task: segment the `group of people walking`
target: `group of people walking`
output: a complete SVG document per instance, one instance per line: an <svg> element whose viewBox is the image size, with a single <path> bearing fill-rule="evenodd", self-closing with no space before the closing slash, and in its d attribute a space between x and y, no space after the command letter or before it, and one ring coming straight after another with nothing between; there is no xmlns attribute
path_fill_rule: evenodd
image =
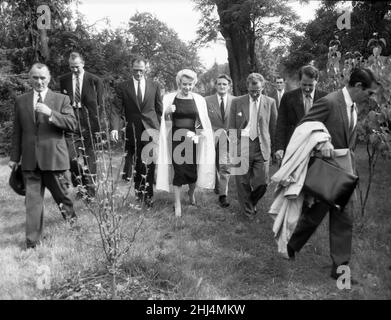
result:
<svg viewBox="0 0 391 320"><path fill-rule="evenodd" d="M122 177L126 181L133 177L136 199L148 208L153 206L154 190L174 192L173 214L182 216L181 186L188 185L187 195L190 205L196 205L195 187L215 190L220 207L227 208L230 204L227 197L230 175L235 177L238 201L243 215L252 221L257 213L257 204L266 192L269 181L269 165L272 158L282 160L296 127L307 120L323 122L332 139L317 146L324 157L332 157L333 148L353 148L355 144L354 128L357 122L357 108L349 109L353 104L362 102L376 90L377 83L370 70L360 69L354 70L347 86L335 93L326 94L315 89L320 72L310 64L300 69L300 88L284 93L284 78L276 77L276 92L268 96L263 93L265 80L260 73L251 73L246 80L248 94L237 97L230 95L232 79L224 73L215 78L215 94L205 97L193 91L197 81L197 73L188 69L180 70L176 77L178 91L161 96L159 83L145 77L147 61L140 56L132 61L132 77L116 87L114 102L110 112L110 138L117 142L125 120L126 156ZM74 225L76 217L69 194L70 183L84 185L88 199L95 197L96 156L94 152L95 134L100 131L99 119L103 108L103 83L98 77L84 70L84 58L74 51L69 58L70 73L60 77L60 93L55 93L48 88L50 73L46 65L37 62L31 67L30 76L33 90L16 99L10 168L21 163L26 187L26 246L33 249L39 242L43 224L43 196L45 187L50 190L65 219ZM332 276L338 266L349 262L350 255L352 220L350 211L336 212L320 201L310 207L305 205L296 229L287 245L289 257L293 258L315 230L326 213L330 210L330 248L333 261ZM89 170L81 170L80 155ZM347 132L347 128L353 128L353 132Z"/></svg>

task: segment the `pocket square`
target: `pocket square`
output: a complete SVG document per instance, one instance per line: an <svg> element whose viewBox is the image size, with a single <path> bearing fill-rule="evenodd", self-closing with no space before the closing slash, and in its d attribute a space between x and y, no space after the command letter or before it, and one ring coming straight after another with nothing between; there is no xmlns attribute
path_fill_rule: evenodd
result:
<svg viewBox="0 0 391 320"><path fill-rule="evenodd" d="M236 114L239 116L242 116L242 112L240 112Z"/></svg>

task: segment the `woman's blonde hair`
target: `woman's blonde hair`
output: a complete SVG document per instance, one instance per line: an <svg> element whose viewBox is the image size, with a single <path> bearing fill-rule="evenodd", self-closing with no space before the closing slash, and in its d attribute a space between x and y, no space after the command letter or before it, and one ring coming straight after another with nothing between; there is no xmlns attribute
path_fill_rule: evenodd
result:
<svg viewBox="0 0 391 320"><path fill-rule="evenodd" d="M183 69L178 72L176 78L176 82L178 87L178 89L182 78L185 77L190 79L193 80L194 86L197 82L197 74L193 71L189 69Z"/></svg>

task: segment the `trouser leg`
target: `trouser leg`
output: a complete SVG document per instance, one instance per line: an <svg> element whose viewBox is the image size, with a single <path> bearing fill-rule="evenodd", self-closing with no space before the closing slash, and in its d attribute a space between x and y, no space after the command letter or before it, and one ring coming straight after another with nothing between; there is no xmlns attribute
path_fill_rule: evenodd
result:
<svg viewBox="0 0 391 320"><path fill-rule="evenodd" d="M320 224L327 213L329 209L328 205L322 202L315 202L310 208L304 204L299 220L293 233L288 243L291 248L298 252L305 244Z"/></svg>
<svg viewBox="0 0 391 320"><path fill-rule="evenodd" d="M57 204L64 219L68 219L76 217L76 215L73 207L73 203L69 196L69 178L67 177L68 171L43 171L42 175L44 186L48 188Z"/></svg>
<svg viewBox="0 0 391 320"><path fill-rule="evenodd" d="M331 258L334 264L338 266L342 264L348 264L350 260L351 254L352 239L353 225L353 207L350 203L342 212L336 209L330 210L329 224L330 234L330 252Z"/></svg>
<svg viewBox="0 0 391 320"><path fill-rule="evenodd" d="M25 204L26 206L26 240L32 244L36 244L39 240L41 236L43 228L43 222L44 206L43 202L44 196L44 187L41 175L41 171L38 169L34 171L24 171L24 176L26 188Z"/></svg>

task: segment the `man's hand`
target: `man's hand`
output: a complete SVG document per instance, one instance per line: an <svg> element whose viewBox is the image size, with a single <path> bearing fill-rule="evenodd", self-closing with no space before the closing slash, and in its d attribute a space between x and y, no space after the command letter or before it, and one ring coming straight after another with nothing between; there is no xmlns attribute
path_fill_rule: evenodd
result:
<svg viewBox="0 0 391 320"><path fill-rule="evenodd" d="M52 113L52 111L46 104L38 102L35 107L35 111L38 112L42 113L50 117Z"/></svg>
<svg viewBox="0 0 391 320"><path fill-rule="evenodd" d="M117 142L118 140L118 130L112 130L111 133L111 137L114 142Z"/></svg>
<svg viewBox="0 0 391 320"><path fill-rule="evenodd" d="M8 165L12 170L14 167L15 166L18 164L14 161L9 161Z"/></svg>
<svg viewBox="0 0 391 320"><path fill-rule="evenodd" d="M278 161L281 161L282 160L284 155L284 151L282 150L278 150L275 152L275 156Z"/></svg>
<svg viewBox="0 0 391 320"><path fill-rule="evenodd" d="M323 145L320 149L322 156L326 158L332 158L334 155L334 151L333 153L334 148L332 144L328 141L323 144Z"/></svg>

